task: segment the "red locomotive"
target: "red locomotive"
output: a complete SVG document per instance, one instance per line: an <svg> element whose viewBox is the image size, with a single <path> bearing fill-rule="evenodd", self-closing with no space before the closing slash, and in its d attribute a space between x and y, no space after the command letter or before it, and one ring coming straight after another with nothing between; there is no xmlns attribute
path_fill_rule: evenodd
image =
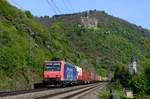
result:
<svg viewBox="0 0 150 99"><path fill-rule="evenodd" d="M43 81L44 85L57 85L64 86L72 84L70 85L72 85L76 83L76 80L77 74L75 66L74 66L71 64L67 63L64 61L46 61L44 65L44 68L43 77L44 75L43 79L44 77Z"/></svg>

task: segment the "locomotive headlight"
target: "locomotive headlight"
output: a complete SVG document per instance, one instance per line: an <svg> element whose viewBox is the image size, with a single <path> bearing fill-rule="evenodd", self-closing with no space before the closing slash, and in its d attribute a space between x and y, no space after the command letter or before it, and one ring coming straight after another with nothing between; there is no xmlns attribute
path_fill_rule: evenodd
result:
<svg viewBox="0 0 150 99"><path fill-rule="evenodd" d="M60 75L56 75L56 77L60 77Z"/></svg>
<svg viewBox="0 0 150 99"><path fill-rule="evenodd" d="M48 75L45 75L45 78L48 78Z"/></svg>
<svg viewBox="0 0 150 99"><path fill-rule="evenodd" d="M60 75L56 75L56 79L58 80L62 77Z"/></svg>

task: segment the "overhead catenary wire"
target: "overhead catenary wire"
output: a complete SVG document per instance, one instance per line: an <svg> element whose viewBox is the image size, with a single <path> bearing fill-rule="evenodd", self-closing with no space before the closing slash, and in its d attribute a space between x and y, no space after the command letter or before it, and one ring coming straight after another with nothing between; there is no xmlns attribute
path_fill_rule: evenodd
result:
<svg viewBox="0 0 150 99"><path fill-rule="evenodd" d="M62 0L62 1L64 5L68 11L71 11L72 9L71 10L69 6L68 8L68 5L65 0Z"/></svg>
<svg viewBox="0 0 150 99"><path fill-rule="evenodd" d="M56 14L58 14L57 10L55 9L49 0L46 0L48 4L54 12Z"/></svg>
<svg viewBox="0 0 150 99"><path fill-rule="evenodd" d="M67 0L68 2L67 1L68 5L70 5L71 8L74 13L75 9L76 8L74 8L69 0Z"/></svg>
<svg viewBox="0 0 150 99"><path fill-rule="evenodd" d="M59 13L62 14L62 12L57 6L53 0L51 0L51 1Z"/></svg>

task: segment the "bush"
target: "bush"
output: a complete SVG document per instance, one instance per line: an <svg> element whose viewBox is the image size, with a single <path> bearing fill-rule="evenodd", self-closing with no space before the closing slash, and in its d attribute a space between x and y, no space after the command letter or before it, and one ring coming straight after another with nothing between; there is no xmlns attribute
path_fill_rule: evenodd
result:
<svg viewBox="0 0 150 99"><path fill-rule="evenodd" d="M130 87L132 88L134 93L146 93L148 90L149 86L147 76L143 74L137 74L135 75L134 75L129 83Z"/></svg>
<svg viewBox="0 0 150 99"><path fill-rule="evenodd" d="M30 11L25 11L26 16L29 18L33 18L33 16Z"/></svg>

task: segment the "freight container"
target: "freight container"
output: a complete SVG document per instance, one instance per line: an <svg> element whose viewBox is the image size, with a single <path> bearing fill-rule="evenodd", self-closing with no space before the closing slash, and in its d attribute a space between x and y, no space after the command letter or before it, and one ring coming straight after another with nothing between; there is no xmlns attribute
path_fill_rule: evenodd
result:
<svg viewBox="0 0 150 99"><path fill-rule="evenodd" d="M95 73L93 72L91 72L91 79L90 80L94 81L95 79Z"/></svg>
<svg viewBox="0 0 150 99"><path fill-rule="evenodd" d="M83 68L83 70L82 74L83 80L85 83L89 83L91 79L91 73L90 69L86 68Z"/></svg>
<svg viewBox="0 0 150 99"><path fill-rule="evenodd" d="M77 71L77 79L78 81L82 81L83 80L82 75L82 68L81 68L77 66L75 66Z"/></svg>
<svg viewBox="0 0 150 99"><path fill-rule="evenodd" d="M103 78L99 75L96 75L96 81L101 81L102 79Z"/></svg>
<svg viewBox="0 0 150 99"><path fill-rule="evenodd" d="M76 69L73 65L66 63L64 65L64 80L70 81L74 81L77 80L77 73Z"/></svg>

